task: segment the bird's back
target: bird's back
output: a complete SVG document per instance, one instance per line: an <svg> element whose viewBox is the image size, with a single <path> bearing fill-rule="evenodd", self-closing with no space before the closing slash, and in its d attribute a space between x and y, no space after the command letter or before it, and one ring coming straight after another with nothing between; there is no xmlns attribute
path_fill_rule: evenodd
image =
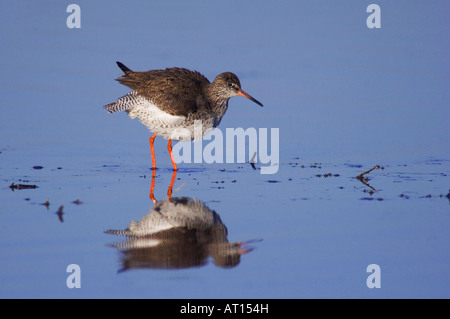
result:
<svg viewBox="0 0 450 319"><path fill-rule="evenodd" d="M181 68L168 68L164 70L154 70L143 72L138 72L132 71L125 67L121 67L125 74L117 79L120 83L129 87L143 97L150 100L165 112L172 115L185 116L190 113L196 113L199 108L208 108L204 93L205 87L211 83L199 72Z"/></svg>

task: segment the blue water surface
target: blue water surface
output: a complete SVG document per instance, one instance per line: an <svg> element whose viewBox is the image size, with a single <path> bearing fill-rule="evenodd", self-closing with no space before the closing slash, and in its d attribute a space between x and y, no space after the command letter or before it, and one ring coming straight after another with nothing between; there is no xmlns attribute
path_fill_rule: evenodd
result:
<svg viewBox="0 0 450 319"><path fill-rule="evenodd" d="M76 1L81 10L81 28L67 28L67 1L4 1L0 3L0 38L1 46L0 109L0 298L450 298L449 212L450 136L448 127L450 58L448 1L376 1L381 9L381 29L369 29L366 23L368 2L360 1L94 1ZM246 242L251 251L241 256L235 267L217 267L210 256L200 266L171 269L146 267L122 271L124 253L110 245L125 239L104 232L109 229L125 229L132 220L140 220L155 206L149 197L152 182L151 159L148 142L151 133L136 120L131 120L124 114L108 114L102 107L128 92L127 88L114 81L121 73L116 60L137 71L177 66L198 70L211 80L220 72L231 71L240 77L242 88L264 104L263 109L242 97L233 97L219 128L279 128L279 170L273 175L260 174L261 163L180 163L174 186L174 197L196 198L216 212L227 229L228 242ZM171 164L163 138L156 138L157 167L154 192L156 200L165 200L172 176ZM81 270L81 288L67 288L67 265L78 264ZM367 267L372 264L379 265L381 288L369 288ZM37 186L32 189L14 189L17 184ZM378 166L361 180L355 177Z"/></svg>

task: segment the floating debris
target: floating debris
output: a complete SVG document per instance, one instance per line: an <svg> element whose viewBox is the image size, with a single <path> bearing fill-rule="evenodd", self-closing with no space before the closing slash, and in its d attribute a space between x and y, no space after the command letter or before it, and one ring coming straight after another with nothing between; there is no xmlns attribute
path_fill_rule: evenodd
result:
<svg viewBox="0 0 450 319"><path fill-rule="evenodd" d="M27 189L36 189L37 187L36 185L20 184L15 184L13 183L9 186L13 192L16 188L16 190Z"/></svg>
<svg viewBox="0 0 450 319"><path fill-rule="evenodd" d="M61 205L58 209L58 211L56 213L60 222L63 222L63 205Z"/></svg>
<svg viewBox="0 0 450 319"><path fill-rule="evenodd" d="M365 185L370 188L375 192L379 192L377 190L370 185L369 185L368 181L370 180L369 178L364 175L366 175L374 170L379 169L384 169L384 167L382 167L379 165L375 165L375 166L367 171L364 172L356 176L356 180L357 179L363 183Z"/></svg>
<svg viewBox="0 0 450 319"><path fill-rule="evenodd" d="M37 165L32 167L34 168L32 169L38 170L43 169L43 166Z"/></svg>
<svg viewBox="0 0 450 319"><path fill-rule="evenodd" d="M366 175L372 171L376 169L379 169L380 167L379 165L375 165L375 166L367 171L366 171L362 173L355 177L360 181L364 180L368 180L368 178L363 176Z"/></svg>
<svg viewBox="0 0 450 319"><path fill-rule="evenodd" d="M360 164L344 164L348 167L353 168L361 168L364 166Z"/></svg>
<svg viewBox="0 0 450 319"><path fill-rule="evenodd" d="M256 161L255 160L257 153L255 152L249 162L253 169L255 170L257 169L255 165Z"/></svg>
<svg viewBox="0 0 450 319"><path fill-rule="evenodd" d="M370 194L371 195L373 195L375 191L371 189L368 191L365 189L363 191L365 194L366 192Z"/></svg>
<svg viewBox="0 0 450 319"><path fill-rule="evenodd" d="M46 202L39 204L45 206L46 206L46 207L48 211L50 204L49 200L44 201Z"/></svg>
<svg viewBox="0 0 450 319"><path fill-rule="evenodd" d="M446 199L450 200L450 190L449 193L446 195L441 194L437 195L428 194L420 196L416 196L415 198L423 199L426 198L438 198L436 197L443 198L448 198ZM410 196L403 193L399 195L400 198L409 199L410 199Z"/></svg>
<svg viewBox="0 0 450 319"><path fill-rule="evenodd" d="M326 173L324 174L316 174L315 176L320 178L321 177L323 176L324 178L331 177L338 177L341 175L339 174Z"/></svg>
<svg viewBox="0 0 450 319"><path fill-rule="evenodd" d="M80 200L78 199L75 200L71 202L76 205L80 205L84 203Z"/></svg>
<svg viewBox="0 0 450 319"><path fill-rule="evenodd" d="M381 198L366 197L362 197L364 198L360 198L360 200L364 200L373 201L371 200L383 201L384 199L380 197Z"/></svg>

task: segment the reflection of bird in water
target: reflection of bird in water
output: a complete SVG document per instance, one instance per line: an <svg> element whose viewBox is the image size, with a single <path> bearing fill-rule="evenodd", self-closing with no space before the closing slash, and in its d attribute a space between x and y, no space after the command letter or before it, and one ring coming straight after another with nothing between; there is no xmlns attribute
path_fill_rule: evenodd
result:
<svg viewBox="0 0 450 319"><path fill-rule="evenodd" d="M132 221L126 230L109 230L105 233L128 237L125 241L111 245L121 250L123 267L122 271L134 268L167 268L171 269L204 266L207 262L208 257L212 257L216 265L222 267L233 267L239 264L241 255L250 252L250 248L244 246L249 242L229 243L227 237L227 229L216 212L210 209L200 200L186 197L174 197L156 203L149 213L138 222Z"/></svg>
<svg viewBox="0 0 450 319"><path fill-rule="evenodd" d="M123 270L134 268L176 268L197 267L206 264L207 259L210 255L217 266L226 267L236 266L240 261L240 255L251 251L243 247L243 243L229 243L227 239L227 229L216 212L212 211L199 200L185 197L174 197L171 201L167 199L157 203L153 209L138 222L132 221L126 230L109 230L105 233L126 236L128 240L112 245L123 252Z"/></svg>

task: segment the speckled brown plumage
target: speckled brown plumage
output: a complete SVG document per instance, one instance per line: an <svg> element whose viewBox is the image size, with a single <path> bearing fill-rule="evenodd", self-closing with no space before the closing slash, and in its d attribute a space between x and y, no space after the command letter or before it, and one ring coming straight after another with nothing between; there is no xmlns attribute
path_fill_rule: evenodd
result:
<svg viewBox="0 0 450 319"><path fill-rule="evenodd" d="M236 95L243 95L262 107L262 104L241 90L240 82L237 76L230 72L225 72L217 76L211 84L208 79L200 73L183 68L169 68L162 70L153 70L142 72L133 71L120 62L116 62L124 74L115 80L129 87L140 96L145 98L150 101L163 111L171 115L187 117L191 114L200 113L205 117L205 113L221 113L221 118L226 110L228 99ZM104 107L107 109L111 107L112 103Z"/></svg>
<svg viewBox="0 0 450 319"><path fill-rule="evenodd" d="M240 82L237 76L230 72L221 73L210 83L207 78L198 72L182 68L168 68L164 70L154 70L143 72L133 71L121 63L117 62L124 74L116 80L132 89L129 93L121 97L116 101L105 106L106 110L111 113L126 111L132 119L137 118L154 134L150 140L150 145L152 152L152 168L155 169L154 150L153 143L155 136L161 136L169 140L168 147L174 169L177 169L172 153L171 140L187 140L200 138L212 129L218 126L228 107L228 101L231 97L239 95L244 96L262 107L264 105L242 90ZM194 133L200 125L201 137Z"/></svg>
<svg viewBox="0 0 450 319"><path fill-rule="evenodd" d="M156 105L164 111L172 115L186 116L190 113L196 113L199 108L210 108L204 96L204 93L210 83L203 75L196 71L192 71L182 68L168 68L164 70L153 70L145 72L136 72L132 71L119 62L118 63L119 67L124 71L124 75L118 78L117 81L135 91L140 95L152 101Z"/></svg>

